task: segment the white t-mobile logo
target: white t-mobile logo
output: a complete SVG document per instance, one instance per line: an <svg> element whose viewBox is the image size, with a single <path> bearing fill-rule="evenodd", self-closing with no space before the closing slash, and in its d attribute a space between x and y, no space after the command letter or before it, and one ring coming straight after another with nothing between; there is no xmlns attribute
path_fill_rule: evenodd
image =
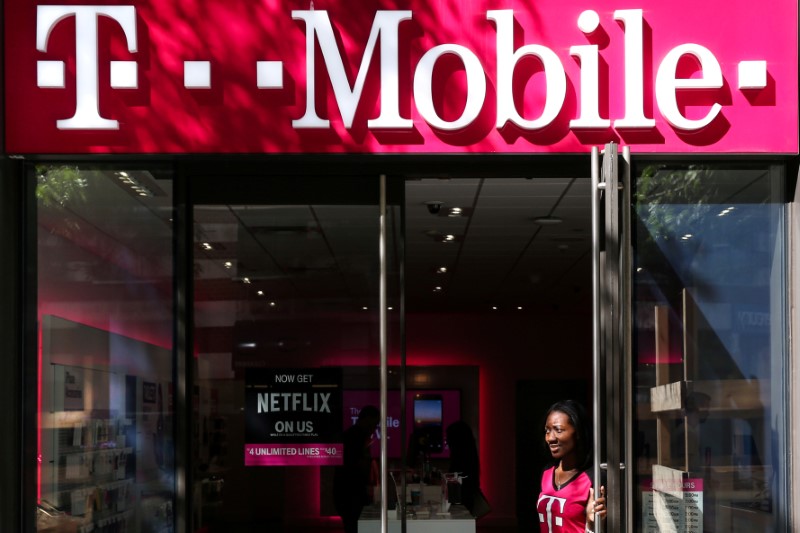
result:
<svg viewBox="0 0 800 533"><path fill-rule="evenodd" d="M546 511L546 516L539 512L539 518L541 523L546 523L548 528L548 533L555 533L554 526L562 527L563 522L561 514L563 514L565 505L567 500L564 498L560 498L553 496L542 495L537 502L537 509L543 500L547 500L545 511ZM553 504L558 501L559 507L557 510L559 514L554 516L553 509Z"/></svg>
<svg viewBox="0 0 800 533"><path fill-rule="evenodd" d="M128 50L132 53L137 51L136 21L135 8L131 6L71 6L46 5L37 7L37 50L46 53L49 34L58 23L71 16L75 16L76 34L76 109L73 117L57 121L57 128L62 129L115 129L119 127L118 121L102 117L99 112L98 62L98 17L102 15L111 18L119 24L125 34ZM135 61L111 61L110 78L111 88L137 88L136 65ZM64 88L64 63L60 61L39 61L37 65L39 87L48 88Z"/></svg>

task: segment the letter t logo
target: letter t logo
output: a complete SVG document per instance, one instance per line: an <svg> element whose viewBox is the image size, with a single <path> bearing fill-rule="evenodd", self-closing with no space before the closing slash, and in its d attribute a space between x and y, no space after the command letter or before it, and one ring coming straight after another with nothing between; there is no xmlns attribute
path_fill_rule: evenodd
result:
<svg viewBox="0 0 800 533"><path fill-rule="evenodd" d="M73 117L57 121L57 128L62 129L118 129L118 121L104 118L99 113L98 58L98 16L104 15L118 22L125 34L129 52L137 52L136 23L135 8L131 6L69 6L45 5L37 7L37 50L46 52L48 39L51 31L59 22L71 16L75 16L76 32L76 109ZM40 61L39 66L39 87L63 87L63 63ZM112 76L111 85L121 87L135 87L135 62L112 62ZM115 83L115 74L120 78L128 78L123 82ZM53 63L57 65L55 77L53 75ZM44 75L49 81L43 81L43 73L49 73ZM61 84L57 83L60 76Z"/></svg>

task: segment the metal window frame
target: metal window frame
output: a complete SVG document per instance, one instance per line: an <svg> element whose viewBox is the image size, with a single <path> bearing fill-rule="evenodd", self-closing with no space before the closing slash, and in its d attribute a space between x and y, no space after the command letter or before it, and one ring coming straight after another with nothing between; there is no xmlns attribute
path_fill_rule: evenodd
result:
<svg viewBox="0 0 800 533"><path fill-rule="evenodd" d="M25 337L24 278L24 269L27 264L23 231L26 211L24 201L26 196L22 178L24 171L20 162L0 155L0 227L4 229L0 234L0 249L8 260L0 262L0 351L3 355L3 370L0 374L0 403L3 407L0 423L3 430L0 434L0 456L6 458L0 478L0 491L4 496L0 501L0 531L23 531L22 518L24 511L24 482L23 453L24 393L22 387L25 363L23 341Z"/></svg>
<svg viewBox="0 0 800 533"><path fill-rule="evenodd" d="M786 416L788 448L787 469L787 500L790 508L786 514L787 526L786 531L796 531L800 524L800 506L789 503L796 502L800 496L800 489L798 485L800 478L800 401L800 201L800 187L795 186L794 197L787 197L787 239L788 247L787 260L788 278L787 305L789 313L788 366L785 379L789 397ZM800 171L796 180L800 181Z"/></svg>

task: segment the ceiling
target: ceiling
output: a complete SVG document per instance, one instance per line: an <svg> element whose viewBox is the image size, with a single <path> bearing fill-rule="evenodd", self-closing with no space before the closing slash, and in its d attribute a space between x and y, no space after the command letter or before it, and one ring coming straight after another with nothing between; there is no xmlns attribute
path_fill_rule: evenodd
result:
<svg viewBox="0 0 800 533"><path fill-rule="evenodd" d="M456 178L407 180L405 184L405 227L399 207L390 208L387 218L387 259L389 274L388 305L399 309L400 258L404 243L405 263L405 303L409 312L530 312L590 304L590 214L589 179L572 178ZM275 307L291 303L294 312L315 313L353 311L375 308L378 295L378 210L376 205L225 205L198 205L195 210L197 299L210 313L237 300L275 302ZM543 217L558 224L541 225L535 219ZM250 309L270 311L255 303ZM460 208L459 216L453 216L453 208Z"/></svg>
<svg viewBox="0 0 800 533"><path fill-rule="evenodd" d="M406 255L408 307L413 310L486 311L533 311L559 306L573 306L588 302L591 276L590 183L588 178L483 178L443 180L427 179L406 182ZM438 214L430 214L427 202L442 201L442 206ZM460 207L467 216L449 216L453 207ZM442 235L453 235L455 240L448 243ZM446 267L447 274L437 274L438 267ZM536 223L544 217L550 224Z"/></svg>

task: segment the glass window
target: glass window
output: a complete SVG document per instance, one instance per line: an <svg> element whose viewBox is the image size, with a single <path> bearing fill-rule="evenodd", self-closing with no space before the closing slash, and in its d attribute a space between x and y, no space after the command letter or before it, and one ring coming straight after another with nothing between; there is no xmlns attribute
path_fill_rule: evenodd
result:
<svg viewBox="0 0 800 533"><path fill-rule="evenodd" d="M221 175L210 177L207 188L201 178L195 179L194 228L194 402L193 468L194 528L210 532L282 531L315 532L328 529L354 531L361 510L380 501L380 433L375 430L380 418L379 237L378 178L223 178L237 184L220 191ZM387 308L392 338L396 340L399 311L397 272L398 207L393 207L387 218L387 258L390 288ZM397 423L397 414L391 412L387 424ZM399 438L390 441L399 455Z"/></svg>
<svg viewBox="0 0 800 533"><path fill-rule="evenodd" d="M668 166L654 165L643 168L636 178L634 215L635 275L634 289L637 428L638 483L641 503L637 530L654 531L780 531L781 508L786 506L785 439L786 303L785 213L782 172L774 167L737 169L706 165Z"/></svg>
<svg viewBox="0 0 800 533"><path fill-rule="evenodd" d="M37 259L38 283L37 442L39 463L36 473L37 531L86 531L101 532L138 531L173 532L174 475L173 414L173 249L171 176L138 168L96 169L75 165L39 165L35 166L38 246Z"/></svg>

